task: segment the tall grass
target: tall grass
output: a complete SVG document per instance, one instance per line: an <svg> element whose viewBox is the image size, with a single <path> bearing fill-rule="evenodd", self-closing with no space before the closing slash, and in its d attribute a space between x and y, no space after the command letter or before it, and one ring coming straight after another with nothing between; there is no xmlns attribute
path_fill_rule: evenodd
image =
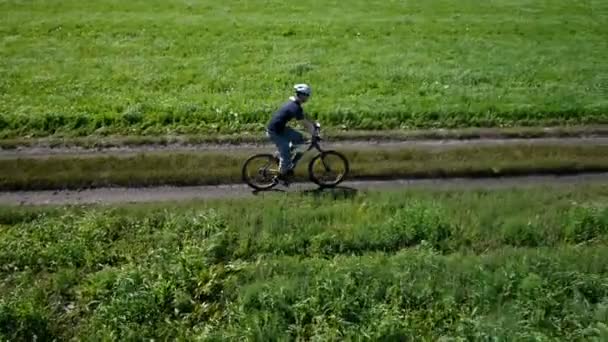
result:
<svg viewBox="0 0 608 342"><path fill-rule="evenodd" d="M307 110L327 126L352 129L374 129L603 123L608 122L605 54L607 8L606 1L552 1L502 0L485 3L452 0L395 2L358 0L346 2L313 0L297 4L280 1L143 1L121 2L102 0L87 5L71 0L58 3L1 1L0 12L4 14L0 26L0 138L55 135L201 133L260 131L274 109L286 99L293 82L311 82L315 92Z"/></svg>
<svg viewBox="0 0 608 342"><path fill-rule="evenodd" d="M0 218L0 337L11 340L85 339L123 340L162 339L228 339L271 340L298 339L341 340L360 337L375 340L462 338L600 340L607 337L608 309L607 257L608 215L606 187L585 187L566 190L533 189L529 190L375 193L340 200L302 196L288 196L262 201L238 200L169 205L144 205L109 208L98 207L11 209Z"/></svg>

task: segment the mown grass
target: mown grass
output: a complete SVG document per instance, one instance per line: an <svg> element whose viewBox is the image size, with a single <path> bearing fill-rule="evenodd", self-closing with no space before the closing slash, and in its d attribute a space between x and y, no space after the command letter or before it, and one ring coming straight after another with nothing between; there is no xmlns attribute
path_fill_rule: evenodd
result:
<svg viewBox="0 0 608 342"><path fill-rule="evenodd" d="M550 1L504 0L489 2L448 0L407 2L366 1L332 2L314 0L298 4L263 0L214 2L152 1L121 2L105 0L85 5L73 0L58 3L1 1L0 11L4 14L0 29L0 138L64 135L231 133L260 131L274 109L286 98L294 82L309 82L316 90L307 110L327 126L350 129L375 129L608 123L606 46L608 7L605 1Z"/></svg>
<svg viewBox="0 0 608 342"><path fill-rule="evenodd" d="M241 183L241 168L247 157L255 153L273 151L270 149L253 149L247 152L226 150L218 152L157 153L114 156L61 156L45 158L24 158L0 160L0 190L70 189L109 186L201 185ZM379 179L445 177L488 177L527 174L560 174L608 171L608 145L561 146L555 145L523 145L435 148L340 149L349 160L350 168L348 179ZM295 181L308 181L308 163L315 153L304 156L296 168Z"/></svg>
<svg viewBox="0 0 608 342"><path fill-rule="evenodd" d="M608 247L608 190L607 186L561 189L538 188L526 190L368 193L337 201L331 198L286 195L264 200L242 200L123 206L119 208L96 207L3 209L0 233L0 337L11 340L81 339L121 340L166 339L239 339L257 340L314 339L330 341L358 338L378 340L461 338L469 340L496 338L503 340L602 340L608 337Z"/></svg>

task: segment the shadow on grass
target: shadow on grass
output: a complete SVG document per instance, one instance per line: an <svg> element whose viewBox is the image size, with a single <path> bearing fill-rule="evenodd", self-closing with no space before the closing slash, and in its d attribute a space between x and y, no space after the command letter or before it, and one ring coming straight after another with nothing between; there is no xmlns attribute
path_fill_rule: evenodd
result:
<svg viewBox="0 0 608 342"><path fill-rule="evenodd" d="M254 195L262 194L267 193L284 193L287 191L279 189L276 189L272 188L274 189L264 190L253 190L252 193Z"/></svg>
<svg viewBox="0 0 608 342"><path fill-rule="evenodd" d="M335 199L350 199L356 196L359 190L350 187L336 186L338 187L326 188L321 187L316 189L306 190L301 191L301 194L316 197L329 197Z"/></svg>
<svg viewBox="0 0 608 342"><path fill-rule="evenodd" d="M353 188L341 186L335 187L321 187L314 189L301 190L296 192L301 195L310 196L318 198L348 199L355 197L358 193L358 190ZM286 193L290 191L279 189L273 189L266 190L253 190L251 194L256 195L267 193Z"/></svg>

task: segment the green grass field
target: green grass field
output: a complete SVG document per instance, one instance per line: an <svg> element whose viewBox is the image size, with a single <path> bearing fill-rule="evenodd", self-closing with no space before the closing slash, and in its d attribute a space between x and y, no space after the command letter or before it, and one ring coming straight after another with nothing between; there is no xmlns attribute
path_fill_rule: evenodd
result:
<svg viewBox="0 0 608 342"><path fill-rule="evenodd" d="M608 186L564 186L560 188L538 187L520 190L346 192L327 196L314 192L270 195L255 199L111 206L35 207L0 207L0 341L88 340L103 341L182 340L316 340L451 341L462 340L607 341L608 332ZM328 131L329 139L439 137L446 132L422 129L459 128L451 133L455 137L484 135L474 127L509 128L507 136L548 134L534 126L560 126L562 136L575 134L572 125L588 125L587 133L608 122L608 1L595 0L463 0L371 1L185 0L83 1L0 0L0 147L38 144L34 138L49 138L46 144L89 146L181 142L265 141L262 131L273 110L288 98L292 83L308 82L315 92L306 108ZM107 186L193 185L240 182L240 167L250 152L218 152L0 159L0 190L56 189ZM608 170L608 147L600 145L560 146L519 146L440 149L344 150L351 163L350 179L446 176L491 176L550 171L557 173ZM305 181L302 164L296 176Z"/></svg>
<svg viewBox="0 0 608 342"><path fill-rule="evenodd" d="M316 91L307 109L326 126L350 129L372 129L579 124L608 123L608 64L604 61L608 52L608 2L599 0L569 1L498 0L489 2L444 0L422 1L310 1L295 3L279 1L109 1L4 1L0 1L0 138L58 135L81 136L92 134L239 133L246 131L259 132L275 108L286 99L293 82L310 82Z"/></svg>
<svg viewBox="0 0 608 342"><path fill-rule="evenodd" d="M608 188L580 186L560 189L534 188L529 190L362 193L341 200L305 195L283 195L263 200L239 200L112 207L32 208L0 208L0 337L4 340L60 339L110 340L181 339L219 340L243 338L260 341L309 339L331 341L359 338L374 340L456 340L575 340L604 341L608 336Z"/></svg>
<svg viewBox="0 0 608 342"><path fill-rule="evenodd" d="M109 186L204 185L242 183L241 172L245 160L254 153L274 151L270 148L245 151L235 151L148 153L133 154L124 156L117 155L61 156L42 158L23 158L0 160L0 190L76 189ZM471 146L447 148L385 148L358 150L354 148L337 149L349 159L350 170L346 180L447 177L492 177L528 174L570 174L574 173L608 171L608 145L561 146L557 145L522 145L504 146ZM313 151L302 158L295 171L295 181L308 181L308 163L317 154ZM253 175L262 164L258 162L250 169ZM329 158L328 163L337 161Z"/></svg>

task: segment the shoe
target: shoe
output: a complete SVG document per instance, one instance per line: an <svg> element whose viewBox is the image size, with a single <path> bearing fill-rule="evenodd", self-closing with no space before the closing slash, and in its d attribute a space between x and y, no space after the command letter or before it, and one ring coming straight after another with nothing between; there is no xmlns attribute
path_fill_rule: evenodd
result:
<svg viewBox="0 0 608 342"><path fill-rule="evenodd" d="M290 170L285 173L286 174L281 174L281 173L277 176L277 180L279 180L284 186L288 187L290 179L292 178L294 174L293 170Z"/></svg>

